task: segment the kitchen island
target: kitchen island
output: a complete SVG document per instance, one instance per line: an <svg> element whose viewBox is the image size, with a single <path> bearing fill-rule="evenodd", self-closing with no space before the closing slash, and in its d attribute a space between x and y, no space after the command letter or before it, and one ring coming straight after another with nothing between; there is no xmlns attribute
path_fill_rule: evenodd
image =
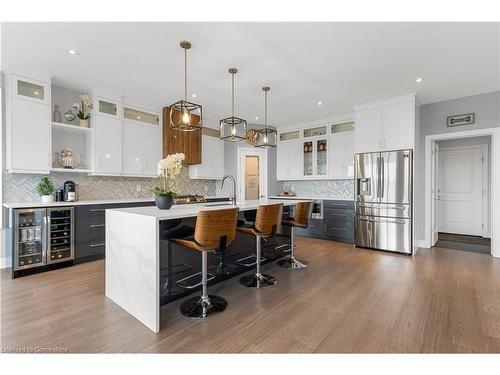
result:
<svg viewBox="0 0 500 375"><path fill-rule="evenodd" d="M176 205L168 210L161 210L155 207L138 207L106 210L106 248L105 271L105 295L112 300L154 332L160 332L160 306L198 290L190 287L188 280L195 280L201 264L200 254L193 250L170 244L169 238L184 236L192 231L197 213L203 210L214 210L232 207L228 202ZM255 251L254 238L238 232L236 239L227 250L230 255L226 261L230 263L234 259L232 271L224 273L215 278L209 285L253 269L251 258ZM269 262L284 256L289 247L285 229L263 247L264 258ZM280 203L287 207L297 204L299 200L274 200L249 201L237 204L241 215L248 214L255 210L258 205ZM212 253L209 258L209 266L216 270L222 259Z"/></svg>

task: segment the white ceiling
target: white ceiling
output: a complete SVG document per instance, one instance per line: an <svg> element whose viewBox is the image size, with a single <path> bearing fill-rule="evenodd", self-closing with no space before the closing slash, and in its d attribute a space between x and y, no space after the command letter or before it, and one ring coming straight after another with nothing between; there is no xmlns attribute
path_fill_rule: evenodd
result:
<svg viewBox="0 0 500 375"><path fill-rule="evenodd" d="M269 123L278 126L317 120L351 112L353 105L416 91L421 104L499 90L499 24L495 23L111 23L3 23L2 28L2 62L5 70L42 71L52 76L57 84L82 89L99 88L118 93L129 103L147 104L151 108L160 108L181 98L183 94L183 53L178 43L182 39L191 40L193 47L188 54L188 91L197 95L193 101L202 104L205 118L214 121L228 115L230 108L230 77L226 70L233 66L239 69L236 79L236 114L253 123L263 123L263 85L269 85ZM80 55L72 56L67 53L68 48L78 50ZM418 76L425 80L418 85L415 81Z"/></svg>

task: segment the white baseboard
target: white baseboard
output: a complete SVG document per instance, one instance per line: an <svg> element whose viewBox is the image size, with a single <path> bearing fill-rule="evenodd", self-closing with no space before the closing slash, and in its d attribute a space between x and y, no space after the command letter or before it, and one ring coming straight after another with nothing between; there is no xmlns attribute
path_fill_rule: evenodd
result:
<svg viewBox="0 0 500 375"><path fill-rule="evenodd" d="M416 247L419 248L428 248L426 241L422 239L416 239Z"/></svg>
<svg viewBox="0 0 500 375"><path fill-rule="evenodd" d="M0 258L0 269L9 268L10 268L12 264L12 260L11 257L4 257Z"/></svg>

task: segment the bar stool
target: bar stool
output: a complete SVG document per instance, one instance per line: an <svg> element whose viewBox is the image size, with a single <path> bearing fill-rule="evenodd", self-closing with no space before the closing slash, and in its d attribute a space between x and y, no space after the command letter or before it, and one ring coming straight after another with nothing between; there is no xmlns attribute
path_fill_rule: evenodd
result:
<svg viewBox="0 0 500 375"><path fill-rule="evenodd" d="M295 247L294 242L294 230L296 227L301 228L308 228L308 220L312 214L313 204L312 200L307 202L297 202L295 210L294 217L290 219L282 220L280 224L290 226L291 231L290 236L290 256L284 259L279 260L277 264L285 268L299 269L308 267L306 263L297 260L294 255L294 251Z"/></svg>
<svg viewBox="0 0 500 375"><path fill-rule="evenodd" d="M227 307L227 302L224 298L207 294L208 275L207 252L223 251L234 239L236 234L237 218L239 209L237 207L227 209L202 211L198 212L194 235L194 239L172 239L171 241L175 243L201 252L202 258L201 283L195 286L202 285L202 293L201 297L194 297L187 300L181 305L180 310L183 315L194 318L205 318L222 312Z"/></svg>
<svg viewBox="0 0 500 375"><path fill-rule="evenodd" d="M240 278L240 282L243 286L260 288L274 285L276 282L275 278L269 275L261 273L261 239L271 237L275 235L281 222L283 207L283 203L278 204L258 205L255 221L253 226L249 228L245 227L241 227L237 229L240 232L255 236L256 238L256 273L251 275L247 275Z"/></svg>

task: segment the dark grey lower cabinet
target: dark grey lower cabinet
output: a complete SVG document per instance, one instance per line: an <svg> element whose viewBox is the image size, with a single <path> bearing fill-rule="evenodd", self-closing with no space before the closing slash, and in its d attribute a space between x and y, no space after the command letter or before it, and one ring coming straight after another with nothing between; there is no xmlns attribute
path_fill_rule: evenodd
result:
<svg viewBox="0 0 500 375"><path fill-rule="evenodd" d="M154 205L154 202L139 202L137 203L111 204L93 205L85 205L75 206L75 263L79 263L104 258L105 254L105 209L132 207L150 206Z"/></svg>
<svg viewBox="0 0 500 375"><path fill-rule="evenodd" d="M323 203L323 219L309 219L309 227L306 229L296 229L296 235L316 238L333 240L350 243L354 242L354 201L324 200Z"/></svg>

